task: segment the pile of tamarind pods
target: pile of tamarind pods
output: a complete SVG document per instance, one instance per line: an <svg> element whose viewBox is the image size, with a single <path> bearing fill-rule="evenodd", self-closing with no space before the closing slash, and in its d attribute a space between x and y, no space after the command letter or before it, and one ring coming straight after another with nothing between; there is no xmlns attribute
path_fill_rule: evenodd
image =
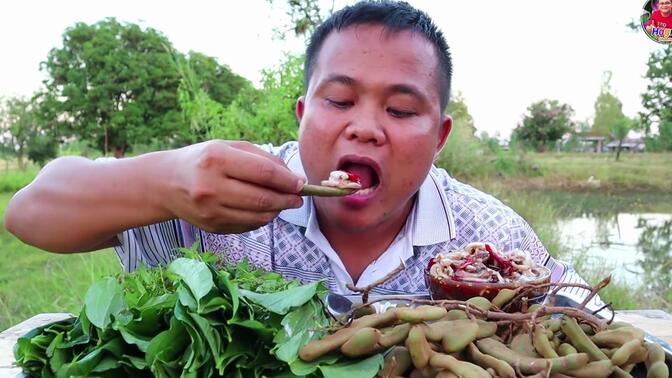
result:
<svg viewBox="0 0 672 378"><path fill-rule="evenodd" d="M460 309L448 310L440 305L423 305L416 307L403 307L391 308L382 313L364 315L321 339L312 341L300 349L299 356L303 361L313 361L328 353L336 351L353 358L365 357L377 353L385 353L385 362L378 377L444 378L451 377L503 377L579 377L583 378L616 377L631 377L630 373L637 364L645 364L647 378L669 377L669 369L665 362L665 354L660 345L644 341L644 331L624 323L614 323L596 333L588 324L580 324L575 318L565 315L560 318L547 315L525 322L512 334L509 325L481 319ZM493 305L484 297L474 297L466 302L486 312Z"/></svg>

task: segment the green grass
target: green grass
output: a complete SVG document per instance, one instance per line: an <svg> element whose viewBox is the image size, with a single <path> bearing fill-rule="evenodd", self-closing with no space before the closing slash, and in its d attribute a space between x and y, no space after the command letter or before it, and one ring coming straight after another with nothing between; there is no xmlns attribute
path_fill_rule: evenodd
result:
<svg viewBox="0 0 672 378"><path fill-rule="evenodd" d="M8 168L4 167L0 168L0 193L14 193L31 182L37 174L40 168L31 165L25 170L19 170L15 168Z"/></svg>
<svg viewBox="0 0 672 378"><path fill-rule="evenodd" d="M3 220L6 206L12 194L0 192L0 267L0 331L10 326L39 313L52 312L75 312L80 311L86 289L99 277L120 272L120 265L114 253L111 249L93 253L66 255L51 254L25 244L18 240L5 229Z"/></svg>
<svg viewBox="0 0 672 378"><path fill-rule="evenodd" d="M556 187L566 189L590 189L614 192L669 191L672 186L672 153L625 153L621 155L620 161L615 161L613 154L574 153L530 153L526 158L542 172L545 187ZM594 179L589 181L591 175Z"/></svg>

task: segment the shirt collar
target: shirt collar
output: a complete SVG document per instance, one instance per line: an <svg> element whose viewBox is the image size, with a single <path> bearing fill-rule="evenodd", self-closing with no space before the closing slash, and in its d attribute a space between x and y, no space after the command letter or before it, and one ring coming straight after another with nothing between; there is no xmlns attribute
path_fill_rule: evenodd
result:
<svg viewBox="0 0 672 378"><path fill-rule="evenodd" d="M443 187L433 167L430 171L419 190L413 214L409 215L411 219L410 230L412 237L413 246L426 246L449 241L456 238L456 229L453 215ZM312 197L305 197L302 207L294 209L288 209L280 212L279 217L288 222L301 227L307 227L312 207ZM289 169L295 173L305 177L305 171L303 167L298 149L286 157L286 163Z"/></svg>

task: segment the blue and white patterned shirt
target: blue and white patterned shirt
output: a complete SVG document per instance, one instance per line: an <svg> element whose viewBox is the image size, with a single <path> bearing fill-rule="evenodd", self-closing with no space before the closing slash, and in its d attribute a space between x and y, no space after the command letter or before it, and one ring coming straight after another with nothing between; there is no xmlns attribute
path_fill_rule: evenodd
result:
<svg viewBox="0 0 672 378"><path fill-rule="evenodd" d="M234 263L246 258L255 266L280 273L287 278L308 282L324 280L330 290L347 294L346 283L364 286L384 276L404 262L406 270L372 291L377 294L427 293L424 277L424 270L429 260L439 252L462 249L471 242L479 241L492 243L501 250L519 249L529 251L534 261L552 270L552 282L584 282L571 267L552 258L528 223L513 210L495 198L450 177L445 170L433 166L418 192L416 201L406 223L387 251L367 267L357 282L353 283L338 255L320 231L311 198L305 196L302 208L282 211L278 217L268 224L256 230L240 234L216 234L208 233L180 220L173 220L129 230L119 235L121 246L115 248L121 263L126 271L132 271L140 264L154 266L167 263L176 256L175 249L179 247L189 247L197 240L202 250L208 250L221 255L226 261ZM278 147L267 145L261 148L283 159L292 171L305 176L296 142L290 142ZM561 292L578 302L589 292L583 289L566 289ZM597 297L591 308L600 305L601 301Z"/></svg>

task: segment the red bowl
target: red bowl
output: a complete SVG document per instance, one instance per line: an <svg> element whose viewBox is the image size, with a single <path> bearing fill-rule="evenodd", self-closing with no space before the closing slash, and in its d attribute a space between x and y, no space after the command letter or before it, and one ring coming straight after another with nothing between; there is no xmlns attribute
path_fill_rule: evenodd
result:
<svg viewBox="0 0 672 378"><path fill-rule="evenodd" d="M500 290L505 289L516 289L524 285L535 285L549 283L551 274L548 268L541 266L533 267L540 272L539 277L531 280L519 281L504 283L499 282L495 283L467 281L461 281L450 279L433 277L429 272L430 264L425 271L425 277L427 286L432 299L443 299L466 300L472 297L481 296L491 300L495 297ZM529 299L537 298L545 295L548 291L548 287L544 287L535 290L530 293Z"/></svg>

